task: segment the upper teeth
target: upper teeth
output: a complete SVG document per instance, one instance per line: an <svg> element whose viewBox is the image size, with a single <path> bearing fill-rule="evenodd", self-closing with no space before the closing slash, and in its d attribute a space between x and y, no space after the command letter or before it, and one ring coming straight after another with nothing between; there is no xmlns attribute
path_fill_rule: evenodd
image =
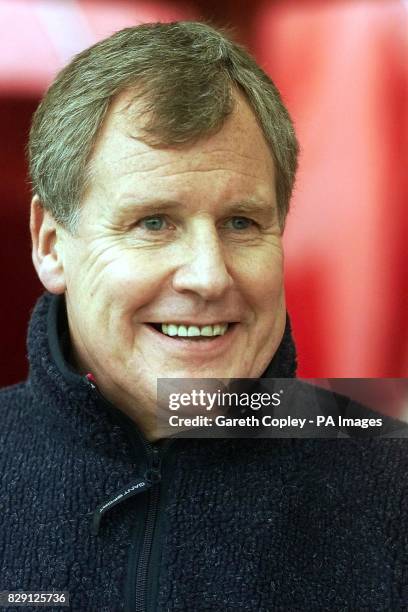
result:
<svg viewBox="0 0 408 612"><path fill-rule="evenodd" d="M204 336L208 337L220 335L224 335L228 327L228 323L223 323L212 325L207 325L199 327L193 325L187 326L168 323L162 323L161 328L163 333L170 336L190 337L199 336Z"/></svg>

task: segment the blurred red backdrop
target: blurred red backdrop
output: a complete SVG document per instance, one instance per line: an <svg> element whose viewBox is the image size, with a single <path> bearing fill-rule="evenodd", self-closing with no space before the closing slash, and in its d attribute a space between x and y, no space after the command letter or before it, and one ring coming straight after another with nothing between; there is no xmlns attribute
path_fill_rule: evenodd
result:
<svg viewBox="0 0 408 612"><path fill-rule="evenodd" d="M42 289L31 265L28 217L30 195L24 153L32 111L55 74L77 51L121 28L145 21L166 21L178 19L210 19L214 24L234 26L237 40L246 44L279 88L294 119L302 148L298 180L285 233L287 298L299 354L299 375L306 377L402 377L408 375L408 264L406 196L408 178L405 170L408 148L407 109L408 3L396 0L236 2L194 1L184 2L0 0L0 120L2 139L0 163L3 221L0 227L2 303L0 311L1 349L0 385L12 384L26 375L25 338L29 313Z"/></svg>

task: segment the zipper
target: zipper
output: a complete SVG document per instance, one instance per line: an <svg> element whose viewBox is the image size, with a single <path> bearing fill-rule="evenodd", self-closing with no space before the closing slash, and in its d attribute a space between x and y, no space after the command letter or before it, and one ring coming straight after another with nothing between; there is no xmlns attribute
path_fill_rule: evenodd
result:
<svg viewBox="0 0 408 612"><path fill-rule="evenodd" d="M149 491L149 497L145 529L141 551L138 563L137 572L134 563L130 577L131 581L136 572L135 595L134 601L135 603L135 612L145 612L148 608L148 603L147 599L148 591L148 577L149 564L151 556L155 528L159 505L160 495L161 467L163 457L174 440L167 439L161 447L153 446L145 440L142 440L147 450L151 456L150 468L146 471L144 478L152 485Z"/></svg>
<svg viewBox="0 0 408 612"><path fill-rule="evenodd" d="M162 457L174 441L170 439L166 440L160 448L147 441L126 415L123 415L125 419L125 428L131 428L132 432L136 433L145 448L147 456L150 457L149 465L143 477L143 486L136 485L140 491L148 492L148 505L146 522L141 550L139 556L137 555L139 548L136 541L132 542L128 570L128 582L125 587L125 609L137 612L145 612L147 608L148 576L149 563L152 549L154 532L158 511L160 495L161 467ZM111 409L114 407L101 395L92 373L85 376L86 381L100 401L101 401ZM120 500L116 498L100 507L99 520L106 506L116 504ZM133 582L136 573L135 591L133 596ZM132 540L138 539L138 535L134 533ZM129 496L133 492L129 488ZM128 496L126 491L123 497ZM99 525L98 518L96 522Z"/></svg>
<svg viewBox="0 0 408 612"><path fill-rule="evenodd" d="M142 547L139 559L136 576L135 595L135 612L145 612L147 601L148 569L153 539L154 530L158 511L160 492L159 483L161 479L160 467L161 463L160 450L156 447L151 447L153 453L152 458L151 468L146 472L145 477L153 485L149 492L149 498L146 523Z"/></svg>

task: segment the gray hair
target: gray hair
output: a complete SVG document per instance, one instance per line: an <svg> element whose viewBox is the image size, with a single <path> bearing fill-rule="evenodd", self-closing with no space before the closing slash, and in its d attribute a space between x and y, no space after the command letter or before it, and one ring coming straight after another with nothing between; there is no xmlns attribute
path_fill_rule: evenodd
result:
<svg viewBox="0 0 408 612"><path fill-rule="evenodd" d="M33 118L28 147L29 164L33 191L38 195L44 207L51 212L57 222L73 232L77 223L82 197L90 181L90 162L94 146L110 104L114 97L127 88L134 88L136 98L142 101L143 139L153 146L193 143L203 136L219 130L234 107L234 90L239 89L245 96L253 111L269 145L276 167L276 191L279 221L283 229L294 184L299 148L292 122L275 85L243 47L233 42L229 34L204 23L191 22L145 24L124 29L78 54L58 75L44 96Z"/></svg>

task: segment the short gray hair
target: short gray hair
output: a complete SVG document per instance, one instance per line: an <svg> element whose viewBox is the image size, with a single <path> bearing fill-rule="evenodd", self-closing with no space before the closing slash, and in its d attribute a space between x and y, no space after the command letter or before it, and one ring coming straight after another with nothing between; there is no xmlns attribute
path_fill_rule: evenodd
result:
<svg viewBox="0 0 408 612"><path fill-rule="evenodd" d="M143 102L143 133L149 144L166 146L197 141L202 136L218 131L234 107L234 90L239 89L246 97L270 147L276 170L276 191L279 221L283 229L294 184L299 147L292 122L275 85L243 47L235 43L228 32L200 22L146 23L119 31L78 54L58 75L44 96L33 118L28 147L29 164L33 191L38 195L44 207L51 212L57 222L73 232L78 218L82 198L89 181L89 162L98 135L112 99L127 88L134 88L136 97Z"/></svg>

